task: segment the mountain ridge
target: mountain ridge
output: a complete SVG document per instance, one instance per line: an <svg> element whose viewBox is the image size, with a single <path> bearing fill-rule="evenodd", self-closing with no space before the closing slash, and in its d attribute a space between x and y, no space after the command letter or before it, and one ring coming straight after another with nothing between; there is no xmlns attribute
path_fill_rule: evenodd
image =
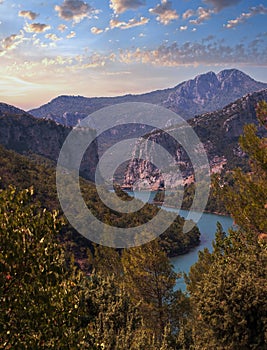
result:
<svg viewBox="0 0 267 350"><path fill-rule="evenodd" d="M210 167L212 173L220 173L223 171L228 171L238 166L245 167L245 155L239 145L239 138L243 131L244 125L250 123L257 124L257 121L255 108L258 102L263 100L267 101L267 88L260 91L248 94L226 106L222 110L206 113L195 117L188 121L201 141L208 156ZM161 131L155 131L146 137L146 140L142 139L136 143L133 152L132 159L129 164L126 172L123 185L132 186L142 189L148 189L155 188L161 179L160 171L148 162L141 159L149 159L145 152L153 153L153 144L158 144L165 148L175 159L170 166L175 164L179 166L185 183L187 179L192 178L193 174L193 170L185 150L177 145ZM165 175L166 182L165 185L168 188L174 188L181 185L181 175L169 170ZM172 126L172 132L180 127Z"/></svg>
<svg viewBox="0 0 267 350"><path fill-rule="evenodd" d="M247 94L267 88L267 83L258 82L248 75L237 69L226 69L218 73L210 72L198 75L194 78L180 83L174 87L161 90L157 90L138 95L128 94L122 96L108 97L96 97L72 96L64 95L56 97L46 104L45 104L28 112L38 118L52 119L61 124L69 126L74 126L81 120L90 114L100 109L114 104L126 102L139 102L150 103L162 106L171 110L179 114L186 119L192 118L196 115L221 109L226 105Z"/></svg>
<svg viewBox="0 0 267 350"><path fill-rule="evenodd" d="M58 159L60 151L67 137L72 130L72 128L58 124L52 120L38 119L25 112L10 105L0 103L0 144L6 148L27 156L35 154L39 156L44 157L56 163ZM97 142L95 140L86 152L82 161L80 171L83 176L88 179L93 180L95 176L95 171L98 160ZM95 134L94 130L88 129L88 132Z"/></svg>

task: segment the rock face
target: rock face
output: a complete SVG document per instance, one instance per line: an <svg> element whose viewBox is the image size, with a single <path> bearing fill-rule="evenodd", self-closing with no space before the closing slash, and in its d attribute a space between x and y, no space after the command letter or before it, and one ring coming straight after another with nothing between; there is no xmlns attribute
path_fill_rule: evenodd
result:
<svg viewBox="0 0 267 350"><path fill-rule="evenodd" d="M72 129L58 124L51 120L40 120L35 118L23 111L16 109L11 106L7 110L7 105L0 104L0 111L6 110L0 114L0 142L4 147L25 155L36 154L47 158L56 162L58 158L61 148L66 138ZM81 174L88 179L94 180L96 166L98 161L98 156L97 145L95 142L85 154L80 169ZM90 131L94 134L93 130Z"/></svg>
<svg viewBox="0 0 267 350"><path fill-rule="evenodd" d="M235 167L244 165L244 155L238 144L239 136L242 134L244 125L250 123L257 123L255 109L257 102L263 100L267 101L267 89L257 92L248 94L218 111L201 115L189 120L189 124L191 125L201 141L208 157L210 168L212 173L220 173L223 168L230 169ZM140 160L148 157L148 153L154 150L147 145L147 140L156 142L169 151L173 158L173 160L168 169L163 170L165 181L164 185L168 188L174 188L181 185L181 175L171 169L178 165L182 176L183 183L187 183L193 176L193 169L189 157L183 148L161 131L151 133L146 139L141 139L135 146L133 153L132 159L129 164L124 179L124 185L131 186L141 189L149 189L157 187L162 179L159 169L155 168L151 163ZM173 127L168 130L173 133L179 127Z"/></svg>
<svg viewBox="0 0 267 350"><path fill-rule="evenodd" d="M216 75L215 73L211 72L198 76L194 79L178 85L174 92L170 94L164 106L176 112L186 118L201 114L207 112L211 112L220 109L246 94L267 88L267 84L257 82L239 70L233 69L222 71Z"/></svg>
<svg viewBox="0 0 267 350"><path fill-rule="evenodd" d="M184 82L173 88L155 91L149 93L138 95L128 95L115 97L88 98L80 96L60 96L39 108L31 110L29 113L38 118L52 119L64 125L70 126L74 126L82 119L95 111L108 106L120 103L129 102L137 102L150 103L163 106L181 115L183 118L188 119L200 114L207 112L211 112L222 108L233 101L247 94L267 88L267 84L256 81L241 71L233 69L224 70L217 74L210 72L200 75L193 79Z"/></svg>

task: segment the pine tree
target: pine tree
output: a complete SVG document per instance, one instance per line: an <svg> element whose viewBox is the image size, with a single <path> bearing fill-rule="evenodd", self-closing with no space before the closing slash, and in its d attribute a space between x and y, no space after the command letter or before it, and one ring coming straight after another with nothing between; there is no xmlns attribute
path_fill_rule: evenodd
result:
<svg viewBox="0 0 267 350"><path fill-rule="evenodd" d="M191 269L188 282L188 289L190 293L193 312L191 325L192 349L219 349L223 350L242 349L267 349L267 301L266 297L267 257L266 237L267 229L267 150L263 127L266 127L267 115L267 102L261 102L257 108L257 113L261 126L247 125L244 130L244 134L240 140L241 147L247 154L249 161L250 169L249 173L245 173L239 169L233 172L234 183L232 187L224 186L222 193L227 208L238 225L237 229L225 234L219 225L213 253L206 251L200 254L198 262Z"/></svg>
<svg viewBox="0 0 267 350"><path fill-rule="evenodd" d="M19 192L11 186L8 190L0 191L0 318L0 349L41 349L45 348L58 349L83 349L87 348L96 349L93 339L85 334L81 326L81 316L83 312L80 301L82 291L80 285L83 275L73 267L71 259L67 266L64 250L57 240L57 234L61 224L55 213L50 213L32 203L32 189Z"/></svg>
<svg viewBox="0 0 267 350"><path fill-rule="evenodd" d="M165 328L170 321L170 302L173 296L173 290L177 276L174 272L166 253L161 249L157 239L145 245L125 250L122 255L122 263L124 271L124 287L128 290L133 301L140 304L140 311L143 316L146 327L154 331L157 338L162 340Z"/></svg>

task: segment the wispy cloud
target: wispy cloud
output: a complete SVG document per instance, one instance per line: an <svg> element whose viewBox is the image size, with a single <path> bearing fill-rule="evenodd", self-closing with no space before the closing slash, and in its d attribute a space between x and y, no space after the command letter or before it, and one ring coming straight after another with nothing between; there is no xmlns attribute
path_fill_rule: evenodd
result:
<svg viewBox="0 0 267 350"><path fill-rule="evenodd" d="M244 23L249 19L254 16L259 15L263 15L267 14L267 8L262 5L258 5L260 6L250 8L250 12L244 13L243 13L235 19L229 20L226 25L224 25L225 28L230 29L231 29L239 25L240 24Z"/></svg>
<svg viewBox="0 0 267 350"><path fill-rule="evenodd" d="M78 23L81 21L85 18L89 16L89 14L93 12L94 11L92 7L88 4L85 2L81 0L64 0L64 2L60 5L56 5L54 9L58 12L58 16L63 19L67 21L75 21L73 22Z"/></svg>
<svg viewBox="0 0 267 350"><path fill-rule="evenodd" d="M196 11L195 11L191 9L187 9L189 10L185 11L182 17L184 18L182 19L186 19L185 20L190 18L196 14Z"/></svg>
<svg viewBox="0 0 267 350"><path fill-rule="evenodd" d="M19 14L20 17L28 18L30 20L34 20L40 15L36 13L31 11L20 11Z"/></svg>
<svg viewBox="0 0 267 350"><path fill-rule="evenodd" d="M24 36L23 31L21 31L20 34L13 34L3 39L1 43L2 45L2 56L6 51L15 49L17 46L23 42Z"/></svg>
<svg viewBox="0 0 267 350"><path fill-rule="evenodd" d="M104 32L104 30L96 27L92 27L91 29L91 33L97 35L98 35Z"/></svg>
<svg viewBox="0 0 267 350"><path fill-rule="evenodd" d="M61 32L63 32L69 27L65 26L67 25L62 24L58 25L57 29Z"/></svg>
<svg viewBox="0 0 267 350"><path fill-rule="evenodd" d="M72 31L66 36L67 39L71 39L75 37L76 36L76 32Z"/></svg>
<svg viewBox="0 0 267 350"><path fill-rule="evenodd" d="M46 31L52 28L51 27L51 26L47 24L36 23L28 24L28 23L24 26L24 30L29 33L41 33Z"/></svg>
<svg viewBox="0 0 267 350"><path fill-rule="evenodd" d="M207 4L211 4L214 8L216 12L218 12L224 9L224 8L234 6L241 2L243 0L203 0L203 2Z"/></svg>
<svg viewBox="0 0 267 350"><path fill-rule="evenodd" d="M45 39L46 38L52 41L58 41L63 39L57 36L58 35L51 33L49 33L45 35Z"/></svg>
<svg viewBox="0 0 267 350"><path fill-rule="evenodd" d="M232 45L234 46L225 45L221 42L211 41L201 43L195 42L187 42L181 45L174 43L170 45L164 44L160 45L158 48L151 50L138 48L134 50L125 50L120 52L119 59L122 62L128 64L138 63L147 64L151 64L157 66L166 66L170 67L183 66L212 65L238 64L241 65L251 64L255 65L267 66L267 48L263 47L259 44L254 43L253 48L249 48L242 44Z"/></svg>
<svg viewBox="0 0 267 350"><path fill-rule="evenodd" d="M149 9L149 12L157 16L156 18L157 20L158 21L164 25L168 25L170 22L179 18L179 16L176 10L172 9L172 2L167 0L161 0L161 4L156 5L156 7L154 8Z"/></svg>
<svg viewBox="0 0 267 350"><path fill-rule="evenodd" d="M200 7L191 15L193 16L197 16L197 18L195 19L190 20L190 23L194 25L198 25L201 24L207 20L211 18L212 14L214 14L215 11L214 10L201 7Z"/></svg>
<svg viewBox="0 0 267 350"><path fill-rule="evenodd" d="M116 19L114 19L110 20L110 28L112 29L117 28L124 29L128 29L139 26L146 25L149 21L149 19L144 17L139 18L141 19L136 19L134 18L129 20L128 22L120 21Z"/></svg>
<svg viewBox="0 0 267 350"><path fill-rule="evenodd" d="M120 14L128 10L132 9L136 9L146 4L144 0L110 0L110 7L116 14Z"/></svg>

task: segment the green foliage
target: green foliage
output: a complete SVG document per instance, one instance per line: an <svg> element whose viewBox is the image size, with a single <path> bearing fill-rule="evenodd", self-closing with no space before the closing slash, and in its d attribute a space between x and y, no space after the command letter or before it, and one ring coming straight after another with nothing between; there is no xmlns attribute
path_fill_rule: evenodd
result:
<svg viewBox="0 0 267 350"><path fill-rule="evenodd" d="M195 183L191 183L175 190L175 193L168 193L168 204L173 207L177 207L177 196L179 199L178 191L180 191L181 196L183 196L182 204L181 205L181 209L186 210L190 210L192 205L195 194L195 187L196 187ZM218 177L215 175L211 175L211 184L208 201L204 211L214 213L226 214L228 213L224 205L224 203L221 197L215 189L215 185L218 181ZM154 203L158 205L164 202L164 191L159 191L156 195L154 199ZM199 199L201 200L206 194L201 195L201 188L206 189L206 185L204 185L204 180L198 182ZM195 206L201 208L202 202L198 203L195 203ZM225 174L221 174L222 179L226 180L227 178Z"/></svg>
<svg viewBox="0 0 267 350"><path fill-rule="evenodd" d="M110 350L118 350L122 349L137 350L144 350L150 347L154 341L152 336L143 325L143 321L138 309L138 303L137 305L132 302L126 290L120 287L114 275L110 274L110 276L92 275L84 283L85 292L84 301L87 308L87 314L83 321L89 334L95 339L96 344L100 345L101 349Z"/></svg>
<svg viewBox="0 0 267 350"><path fill-rule="evenodd" d="M263 349L266 344L267 316L266 283L267 263L267 256L266 251L256 244L253 235L244 237L243 232L232 231L221 240L221 231L217 236L214 253L202 255L199 261L190 272L190 282L188 288L191 294L191 302L194 310L193 339L196 348L207 349L213 348L220 349ZM201 275L204 260L210 263Z"/></svg>
<svg viewBox="0 0 267 350"><path fill-rule="evenodd" d="M121 265L116 257L117 252L108 248L101 251L99 247L95 248L95 258L99 273L93 273L89 276L85 276L81 271L74 267L72 258L68 256L62 245L56 240L61 224L57 217L56 213L51 213L39 207L32 201L33 193L32 189L19 192L14 187L0 191L0 227L1 231L0 242L0 349L41 349L144 350L149 349L162 350L171 349L168 339L169 333L168 327L162 326L161 342L157 340L158 331L146 326L141 300L137 302L133 300L132 290L127 287L127 282L117 278L110 270L102 273L108 266L107 262L101 265L101 254L107 253L107 258L113 256L114 270L118 269L117 276ZM147 274L150 282L155 278L154 283L160 283L162 292L162 300L164 307L164 314L167 307L166 301L176 280L168 259L157 245L155 263L162 261L158 268L154 264L154 269ZM144 260L139 260L145 270L148 259L151 254ZM154 270L160 272L159 277L153 277ZM158 311L152 299L153 312ZM139 288L139 295L144 295L144 291Z"/></svg>
<svg viewBox="0 0 267 350"><path fill-rule="evenodd" d="M219 225L214 246L214 250L211 254L207 250L199 254L199 260L191 269L187 282L191 297L192 317L190 324L192 349L219 349L223 350L240 349L265 349L267 342L267 303L266 296L267 258L266 240L267 224L267 184L266 180L267 172L267 157L266 138L259 136L257 128L253 125L247 125L244 130L244 134L240 139L240 143L244 151L248 154L250 169L249 173L244 173L239 169L233 172L233 183L231 187L223 184L221 194L224 198L225 204L238 226L237 230L225 234ZM257 111L261 124L266 123L267 109L267 103L263 102L258 105Z"/></svg>
<svg viewBox="0 0 267 350"><path fill-rule="evenodd" d="M123 282L126 288L129 292L133 301L136 303L140 302L140 311L141 311L148 328L155 331L157 338L161 340L164 333L165 325L171 321L170 316L170 301L173 296L173 288L175 285L177 277L173 271L169 260L166 255L162 250L158 242L154 240L146 245L129 249L123 251L122 258L122 262L124 274Z"/></svg>
<svg viewBox="0 0 267 350"><path fill-rule="evenodd" d="M267 155L266 138L257 136L258 130L255 125L247 125L244 129L244 134L240 139L240 143L243 150L248 154L249 158L250 171L248 173L244 173L239 169L235 171L233 175L234 183L234 188L225 186L222 195L224 196L226 205L231 214L238 225L248 231L256 234L267 232L266 208L267 200ZM267 102L258 104L257 113L262 121L266 118L267 112Z"/></svg>
<svg viewBox="0 0 267 350"><path fill-rule="evenodd" d="M7 150L0 146L0 186L6 189L10 183L20 189L24 189L33 186L35 190L34 199L50 210L58 210L60 213L60 207L57 196L55 173L55 169L52 163L44 158L32 155L30 159ZM122 214L110 209L101 201L94 185L80 177L81 191L85 201L89 208L100 221L119 227L134 227L147 222L157 214L158 210L154 205L146 204L140 211L130 214ZM200 234L197 228L193 229L189 235L183 233L184 219L177 217L174 223L168 229L162 237L162 247L172 256L179 254L185 253L199 244L199 238ZM61 232L61 238L73 253L74 252L77 259L82 260L86 259L88 247L92 250L92 244L68 225ZM120 192L119 195L123 200L129 200L129 196ZM74 191L66 187L66 192L70 194ZM75 201L70 203L75 211ZM169 214L166 211L166 219ZM113 200L116 201L115 194Z"/></svg>
<svg viewBox="0 0 267 350"><path fill-rule="evenodd" d="M79 349L89 344L85 339L83 332L80 326L80 315L82 311L79 300L81 291L80 285L81 273L73 268L72 263L67 268L65 253L56 238L60 225L56 213L50 213L31 203L32 190L17 191L12 187L7 190L0 192L0 300L1 307L0 318L0 348L7 349L27 349L58 348Z"/></svg>

